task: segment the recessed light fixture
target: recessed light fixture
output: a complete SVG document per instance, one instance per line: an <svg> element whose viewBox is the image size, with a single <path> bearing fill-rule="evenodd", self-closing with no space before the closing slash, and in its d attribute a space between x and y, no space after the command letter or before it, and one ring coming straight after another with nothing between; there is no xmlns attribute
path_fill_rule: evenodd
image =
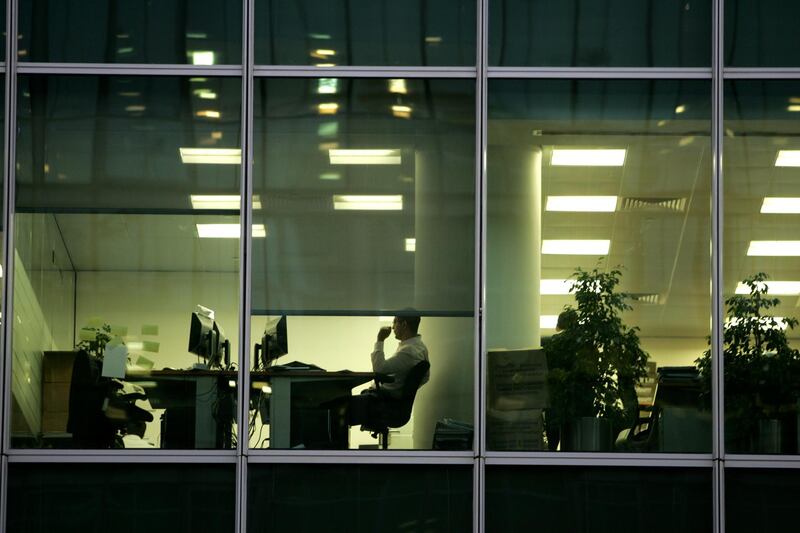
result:
<svg viewBox="0 0 800 533"><path fill-rule="evenodd" d="M558 319L558 315L541 315L539 321L541 329L555 329L557 325Z"/></svg>
<svg viewBox="0 0 800 533"><path fill-rule="evenodd" d="M777 167L800 167L800 150L779 150L776 158L775 165Z"/></svg>
<svg viewBox="0 0 800 533"><path fill-rule="evenodd" d="M570 294L570 290L575 284L575 280L571 279L542 279L540 282L540 295L565 295Z"/></svg>
<svg viewBox="0 0 800 533"><path fill-rule="evenodd" d="M217 94L209 89L197 89L192 92L201 99L212 99L212 100L217 98Z"/></svg>
<svg viewBox="0 0 800 533"><path fill-rule="evenodd" d="M402 195L333 195L334 210L402 210Z"/></svg>
<svg viewBox="0 0 800 533"><path fill-rule="evenodd" d="M760 212L767 214L800 214L800 198L796 197L765 197L762 203Z"/></svg>
<svg viewBox="0 0 800 533"><path fill-rule="evenodd" d="M316 67L327 68L335 67L337 65L334 63L319 63L315 65Z"/></svg>
<svg viewBox="0 0 800 533"><path fill-rule="evenodd" d="M336 114L339 107L338 103L321 103L317 105L319 115Z"/></svg>
<svg viewBox="0 0 800 533"><path fill-rule="evenodd" d="M675 112L676 114L680 114L686 111L686 106L684 105L678 105L677 107L676 105Z"/></svg>
<svg viewBox="0 0 800 533"><path fill-rule="evenodd" d="M787 106L787 111L792 112L800 112L800 105L796 104L792 104L792 105Z"/></svg>
<svg viewBox="0 0 800 533"><path fill-rule="evenodd" d="M238 210L240 207L240 195L190 195L190 199L193 209L198 210ZM253 209L261 209L260 197L256 194L253 198Z"/></svg>
<svg viewBox="0 0 800 533"><path fill-rule="evenodd" d="M551 166L623 166L626 154L626 149L553 149L552 153L551 162Z"/></svg>
<svg viewBox="0 0 800 533"><path fill-rule="evenodd" d="M181 159L184 164L241 164L241 150L233 148L190 148L180 147L179 150Z"/></svg>
<svg viewBox="0 0 800 533"><path fill-rule="evenodd" d="M335 165L342 165L346 164L353 165L397 165L401 164L401 154L399 149L331 149L329 152L330 164Z"/></svg>
<svg viewBox="0 0 800 533"><path fill-rule="evenodd" d="M332 172L330 173L323 173L319 175L319 179L323 180L330 181L340 180L342 175L336 172Z"/></svg>
<svg viewBox="0 0 800 533"><path fill-rule="evenodd" d="M325 57L332 56L336 55L336 54L335 50L329 49L318 49L313 52L318 56L322 56Z"/></svg>
<svg viewBox="0 0 800 533"><path fill-rule="evenodd" d="M189 51L190 56L191 55L193 65L214 65L215 61L215 53L212 51Z"/></svg>
<svg viewBox="0 0 800 533"><path fill-rule="evenodd" d="M320 78L317 83L317 94L335 94L338 92L338 88L339 82L338 78Z"/></svg>
<svg viewBox="0 0 800 533"><path fill-rule="evenodd" d="M617 196L548 196L546 203L546 211L557 212L612 212L616 210L617 200Z"/></svg>
<svg viewBox="0 0 800 533"><path fill-rule="evenodd" d="M610 247L610 240L544 240L542 244L542 254L557 255L607 255Z"/></svg>
<svg viewBox="0 0 800 533"><path fill-rule="evenodd" d="M212 118L216 119L220 118L221 114L219 111L215 110L200 110L196 112L196 117Z"/></svg>
<svg viewBox="0 0 800 533"><path fill-rule="evenodd" d="M750 241L747 256L800 256L800 241L795 240L791 241Z"/></svg>
<svg viewBox="0 0 800 533"><path fill-rule="evenodd" d="M410 106L402 105L392 105L391 108L393 115L398 118L411 118L412 109Z"/></svg>
<svg viewBox="0 0 800 533"><path fill-rule="evenodd" d="M197 224L196 225L199 238L223 238L238 239L240 236L240 224ZM252 226L252 238L262 238L266 237L266 227L262 224L256 224Z"/></svg>
<svg viewBox="0 0 800 533"><path fill-rule="evenodd" d="M415 252L416 244L416 239L414 238L406 238L405 241L405 251L410 252Z"/></svg>
<svg viewBox="0 0 800 533"><path fill-rule="evenodd" d="M407 85L405 79L389 79L389 92L395 94L407 94Z"/></svg>
<svg viewBox="0 0 800 533"><path fill-rule="evenodd" d="M800 281L766 281L758 283L766 286L768 294L773 295L800 295ZM735 290L735 294L744 295L750 294L750 287L746 284L739 282Z"/></svg>

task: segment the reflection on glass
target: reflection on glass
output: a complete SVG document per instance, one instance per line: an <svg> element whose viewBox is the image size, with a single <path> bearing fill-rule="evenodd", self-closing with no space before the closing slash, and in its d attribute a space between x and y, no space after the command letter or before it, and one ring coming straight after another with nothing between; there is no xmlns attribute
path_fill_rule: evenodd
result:
<svg viewBox="0 0 800 533"><path fill-rule="evenodd" d="M239 158L211 164L187 158L184 149L205 150L205 157L216 157L219 150L238 151L240 83L235 79L141 78L82 76L25 76L20 81L15 231L12 417L12 444L17 447L131 448L218 448L235 446L234 418L236 333L238 329L238 280L239 220ZM196 90L213 90L219 97L211 107Z"/></svg>
<svg viewBox="0 0 800 533"><path fill-rule="evenodd" d="M796 26L795 22L800 15L800 5L790 0L764 0L757 2L742 0L724 0L725 52L725 65L735 67L795 67L800 65L796 51Z"/></svg>
<svg viewBox="0 0 800 533"><path fill-rule="evenodd" d="M661 452L708 452L711 445L711 414L696 361L706 349L709 331L710 227L709 84L703 81L497 81L489 84L488 161L487 310L488 384L487 439L490 450L515 450Z"/></svg>
<svg viewBox="0 0 800 533"><path fill-rule="evenodd" d="M248 531L346 531L360 533L379 531L470 531L472 527L472 470L470 466L416 465L253 465L248 470Z"/></svg>
<svg viewBox="0 0 800 533"><path fill-rule="evenodd" d="M711 58L711 0L697 0L690 2L683 0L614 0L599 2L576 0L490 0L489 64L500 66L565 66L610 67L696 67L709 66Z"/></svg>
<svg viewBox="0 0 800 533"><path fill-rule="evenodd" d="M16 464L9 467L8 531L105 531L111 523L121 530L190 532L201 531L233 532L235 527L235 465L193 465L147 464L127 465L91 464Z"/></svg>
<svg viewBox="0 0 800 533"><path fill-rule="evenodd" d="M109 0L20 0L18 57L20 61L106 63L154 63L203 65L236 64L241 62L242 2L237 0L194 0L190 2L157 2Z"/></svg>
<svg viewBox="0 0 800 533"><path fill-rule="evenodd" d="M289 448L414 448L472 448L474 343L474 82L457 80L318 79L257 79L254 190L254 225L264 225L267 238L254 240L252 306L253 390L251 394L250 445L256 447ZM451 419L459 428L453 443L441 443L443 418ZM368 420L355 415L357 403L367 403ZM427 360L431 368L417 366Z"/></svg>
<svg viewBox="0 0 800 533"><path fill-rule="evenodd" d="M313 65L321 68L348 65L399 66L463 66L475 64L476 3L471 0L453 0L445 2L420 2L405 0L278 0L274 1L256 0L255 62L261 64Z"/></svg>
<svg viewBox="0 0 800 533"><path fill-rule="evenodd" d="M486 467L486 532L516 531L524 529L530 524L536 524L536 530L544 532L583 531L613 532L622 528L635 532L670 531L703 532L712 531L712 481L710 469L645 468L641 469L558 467L521 468L517 467Z"/></svg>
<svg viewBox="0 0 800 533"><path fill-rule="evenodd" d="M725 101L724 186L725 213L724 242L724 293L726 300L724 347L726 450L732 453L798 453L798 400L800 396L800 353L797 348L797 304L800 270L797 265L796 217L800 190L796 182L799 149L795 102L800 94L800 83L788 81L739 81L726 83Z"/></svg>

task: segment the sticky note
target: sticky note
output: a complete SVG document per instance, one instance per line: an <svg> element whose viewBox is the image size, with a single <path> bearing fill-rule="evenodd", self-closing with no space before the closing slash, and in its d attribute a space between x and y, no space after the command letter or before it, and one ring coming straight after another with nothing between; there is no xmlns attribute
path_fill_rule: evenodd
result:
<svg viewBox="0 0 800 533"><path fill-rule="evenodd" d="M128 331L128 330L127 326L113 325L110 326L111 330L111 334L113 335L122 336L126 336Z"/></svg>
<svg viewBox="0 0 800 533"><path fill-rule="evenodd" d="M159 352L160 344L159 342L153 341L144 341L142 342L144 351L153 352Z"/></svg>
<svg viewBox="0 0 800 533"><path fill-rule="evenodd" d="M101 375L105 377L120 378L124 379L127 361L127 347L123 344L119 344L111 347L106 346L104 353Z"/></svg>
<svg viewBox="0 0 800 533"><path fill-rule="evenodd" d="M159 329L158 325L150 325L146 324L141 326L141 334L144 335L158 335L159 333Z"/></svg>

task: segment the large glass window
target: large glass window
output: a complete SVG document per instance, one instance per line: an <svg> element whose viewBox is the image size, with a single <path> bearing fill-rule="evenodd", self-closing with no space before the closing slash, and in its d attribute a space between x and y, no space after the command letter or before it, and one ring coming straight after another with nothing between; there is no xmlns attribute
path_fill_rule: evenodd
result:
<svg viewBox="0 0 800 533"><path fill-rule="evenodd" d="M52 531L99 533L111 529L122 532L160 531L189 532L204 531L233 532L235 528L235 465L186 465L30 464L15 464L9 466L9 479L7 532L42 533Z"/></svg>
<svg viewBox="0 0 800 533"><path fill-rule="evenodd" d="M472 0L437 0L422 2L406 0L255 0L255 61L259 64L311 65L322 67L350 65L389 66L463 66L475 64L476 1Z"/></svg>
<svg viewBox="0 0 800 533"><path fill-rule="evenodd" d="M487 447L492 450L672 452L709 452L711 447L710 380L707 358L710 310L710 118L709 82L699 81L490 80L489 87L488 159L487 308Z"/></svg>
<svg viewBox="0 0 800 533"><path fill-rule="evenodd" d="M423 449L445 445L471 450L473 414L475 231L474 160L475 108L474 81L460 80L322 78L318 79L260 79L256 82L252 297L253 396L250 426L251 446L278 448L351 448L379 446L373 435L388 429L390 448ZM437 443L437 427L456 426L461 437L445 444ZM375 346L382 327L385 343ZM384 382L375 390L375 378Z"/></svg>
<svg viewBox="0 0 800 533"><path fill-rule="evenodd" d="M800 269L797 262L800 244L797 238L797 215L800 211L800 188L797 182L800 163L800 127L796 115L800 84L796 81L727 81L725 88L724 191L724 277L725 313L724 350L726 450L730 453L798 453L798 408L800 396L800 354L798 350L797 303L800 292Z"/></svg>
<svg viewBox="0 0 800 533"><path fill-rule="evenodd" d="M193 0L189 2L174 0L151 2L140 0L19 0L19 60L41 62L136 63L192 64L197 65L236 64L241 62L242 2L238 0Z"/></svg>
<svg viewBox="0 0 800 533"><path fill-rule="evenodd" d="M694 67L709 66L711 61L711 0L658 0L490 0L489 64L499 66L661 67Z"/></svg>
<svg viewBox="0 0 800 533"><path fill-rule="evenodd" d="M756 530L771 531L787 531L795 528L797 521L797 502L800 497L800 473L795 469L784 470L776 469L739 469L727 468L725 474L725 497L726 531L730 533L742 533Z"/></svg>
<svg viewBox="0 0 800 533"><path fill-rule="evenodd" d="M681 531L698 533L712 531L712 478L710 469L567 467L504 467L488 466L486 473L486 532L493 533L522 530L534 526L537 532L589 531L603 533L623 530L646 533Z"/></svg>
<svg viewBox="0 0 800 533"><path fill-rule="evenodd" d="M347 531L356 533L382 531L428 531L445 532L468 531L472 529L472 474L470 466L418 465L367 465L342 464L338 465L253 465L248 470L248 532L266 532L291 530L296 532Z"/></svg>
<svg viewBox="0 0 800 533"><path fill-rule="evenodd" d="M800 65L796 51L796 21L800 15L800 5L790 0L724 0L725 28L725 65L735 67L795 67Z"/></svg>
<svg viewBox="0 0 800 533"><path fill-rule="evenodd" d="M240 80L235 78L60 76L33 75L20 77L17 147L12 392L12 444L18 447L131 448L221 448L235 445L234 407L239 299Z"/></svg>

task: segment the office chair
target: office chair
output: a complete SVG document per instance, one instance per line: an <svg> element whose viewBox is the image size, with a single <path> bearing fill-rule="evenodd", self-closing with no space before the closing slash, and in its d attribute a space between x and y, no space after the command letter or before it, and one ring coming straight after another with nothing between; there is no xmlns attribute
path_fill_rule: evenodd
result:
<svg viewBox="0 0 800 533"><path fill-rule="evenodd" d="M387 449L389 428L395 428L403 426L409 421L415 397L423 379L430 367L429 361L421 361L410 370L405 380L400 398L380 397L378 406L370 414L370 419L365 423L361 425L361 431L370 431L373 437L378 436L382 449ZM376 380L376 386L380 392L380 380Z"/></svg>
<svg viewBox="0 0 800 533"><path fill-rule="evenodd" d="M127 433L143 435L144 424L153 420L152 414L136 406L134 400L147 398L144 394L138 393L122 394L123 383L101 375L102 362L85 351L80 349L74 358L69 398L69 411L67 429L73 436L73 443L76 448L106 448L121 447L121 437Z"/></svg>

